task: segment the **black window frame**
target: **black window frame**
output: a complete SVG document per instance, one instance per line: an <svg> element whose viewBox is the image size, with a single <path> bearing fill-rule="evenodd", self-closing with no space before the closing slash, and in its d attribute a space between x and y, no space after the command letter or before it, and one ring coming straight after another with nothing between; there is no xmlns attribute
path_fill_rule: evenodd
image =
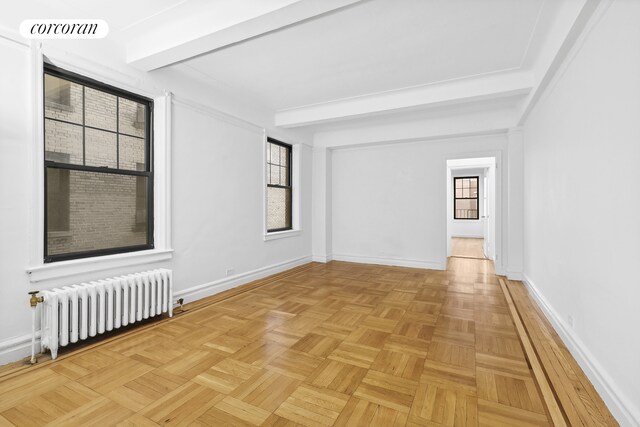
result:
<svg viewBox="0 0 640 427"><path fill-rule="evenodd" d="M47 119L46 114L45 75L49 74L78 84L136 102L146 106L145 121L145 161L146 167L144 171L130 170L100 166L90 166L56 162L44 159L44 263L103 256L154 249L154 202L153 131L153 100L147 97L127 91L61 68L44 61L42 74L43 124ZM47 172L48 168L74 171L147 177L147 243L143 245L138 245L68 253L52 255L48 255L48 239ZM43 140L43 154L46 154L46 140ZM92 128L83 122L81 126L85 129ZM83 91L83 106L85 96ZM116 157L119 163L119 153ZM85 143L83 138L83 148ZM119 151L119 142L117 147ZM98 129L104 131L108 130Z"/></svg>
<svg viewBox="0 0 640 427"><path fill-rule="evenodd" d="M287 227L272 229L267 228L266 232L269 233L280 232L284 231L293 230L293 189L292 172L293 166L292 151L292 145L267 136L267 144L272 144L277 145L283 147L287 150L289 167L288 168L288 179L289 185L287 186L271 184L269 182L269 178L267 178L267 187L289 189L291 193L291 196L289 202L290 204L289 209L291 213L291 225ZM272 164L268 161L267 161L266 165L268 166ZM268 216L268 207L266 213ZM268 150L270 145L267 145Z"/></svg>
<svg viewBox="0 0 640 427"><path fill-rule="evenodd" d="M480 186L479 176L462 176L458 177L453 177L453 208L454 220L479 220L480 218L479 192ZM457 187L456 184L457 180L461 180L464 179L475 179L477 184L477 193L475 197L456 197L456 191ZM457 217L456 200L473 200L476 200L476 218L461 218Z"/></svg>

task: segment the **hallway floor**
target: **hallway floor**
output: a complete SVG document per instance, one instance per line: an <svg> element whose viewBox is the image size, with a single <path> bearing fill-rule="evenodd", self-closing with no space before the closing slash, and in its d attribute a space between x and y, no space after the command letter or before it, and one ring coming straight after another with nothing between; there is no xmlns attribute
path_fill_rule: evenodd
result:
<svg viewBox="0 0 640 427"><path fill-rule="evenodd" d="M484 252L484 238L473 238L451 237L451 256L454 257L486 259Z"/></svg>
<svg viewBox="0 0 640 427"><path fill-rule="evenodd" d="M55 361L44 361L35 366L0 372L0 425L278 425L335 426L502 425L550 425L549 413L527 359L492 261L450 258L448 272L336 262L324 264L313 263L260 281L222 302L192 304L184 313L97 344L64 353Z"/></svg>

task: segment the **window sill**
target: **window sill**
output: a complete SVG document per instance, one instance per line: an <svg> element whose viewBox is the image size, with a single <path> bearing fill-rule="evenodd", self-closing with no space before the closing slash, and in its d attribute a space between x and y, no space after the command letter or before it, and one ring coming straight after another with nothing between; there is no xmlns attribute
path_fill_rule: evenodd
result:
<svg viewBox="0 0 640 427"><path fill-rule="evenodd" d="M297 236L301 234L302 230L298 229L292 229L294 230L289 230L277 232L266 233L264 236L264 241L276 240L279 239Z"/></svg>
<svg viewBox="0 0 640 427"><path fill-rule="evenodd" d="M173 249L153 249L142 251L111 255L98 257L64 261L28 267L26 271L32 284L46 285L48 280L65 278L117 268L127 267L169 260L173 257Z"/></svg>

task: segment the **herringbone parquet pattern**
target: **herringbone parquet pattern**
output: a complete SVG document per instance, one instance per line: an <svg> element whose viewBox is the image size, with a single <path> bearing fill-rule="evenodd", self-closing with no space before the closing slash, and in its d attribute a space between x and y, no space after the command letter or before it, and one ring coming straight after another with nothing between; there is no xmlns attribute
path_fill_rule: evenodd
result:
<svg viewBox="0 0 640 427"><path fill-rule="evenodd" d="M0 381L0 425L211 425L400 426L549 425L548 416L524 354L502 291L489 261L463 259L452 260L447 272L343 263L316 264L219 303L194 309L139 333L134 333Z"/></svg>

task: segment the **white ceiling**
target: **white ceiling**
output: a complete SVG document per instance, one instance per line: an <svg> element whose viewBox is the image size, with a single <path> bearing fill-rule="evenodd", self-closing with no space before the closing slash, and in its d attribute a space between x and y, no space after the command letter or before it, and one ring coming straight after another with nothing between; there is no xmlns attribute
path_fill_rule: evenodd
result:
<svg viewBox="0 0 640 427"><path fill-rule="evenodd" d="M132 67L151 73L160 68L171 69L185 78L219 91L231 94L274 116L274 125L281 127L307 127L311 132L404 120L431 120L444 114L451 116L487 111L503 112L504 122L520 123L559 66L558 58L565 56L596 9L599 0L168 0L25 0L3 10L0 27L17 29L22 20L35 18L93 18L106 20L110 27L109 39L99 46Z"/></svg>
<svg viewBox="0 0 640 427"><path fill-rule="evenodd" d="M274 111L427 84L519 68L526 55L543 0L368 0L298 24L185 61L182 65L192 68L204 76L252 97Z"/></svg>
<svg viewBox="0 0 640 427"><path fill-rule="evenodd" d="M104 19L109 25L111 34L117 37L119 31L130 26L135 25L189 0L120 0L98 1L76 0L24 0L3 7L1 23L9 28L17 28L23 19L47 18L49 19L56 18L64 19L85 18Z"/></svg>
<svg viewBox="0 0 640 427"><path fill-rule="evenodd" d="M101 2L81 0L57 0L63 5L68 7L68 10L75 10L83 17L93 17L103 19L108 22L111 31L120 31L127 28L141 23L151 17L163 12L168 11L182 3L188 0L110 0L107 2Z"/></svg>

